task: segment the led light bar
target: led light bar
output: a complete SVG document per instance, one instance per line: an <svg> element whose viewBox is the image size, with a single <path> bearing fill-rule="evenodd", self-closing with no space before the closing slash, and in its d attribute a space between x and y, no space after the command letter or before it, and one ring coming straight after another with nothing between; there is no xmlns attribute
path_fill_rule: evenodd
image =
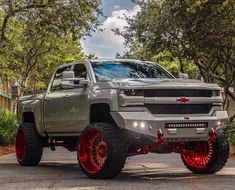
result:
<svg viewBox="0 0 235 190"><path fill-rule="evenodd" d="M198 122L196 123L167 123L165 124L165 128L208 128L208 123L206 122L202 122L198 123Z"/></svg>

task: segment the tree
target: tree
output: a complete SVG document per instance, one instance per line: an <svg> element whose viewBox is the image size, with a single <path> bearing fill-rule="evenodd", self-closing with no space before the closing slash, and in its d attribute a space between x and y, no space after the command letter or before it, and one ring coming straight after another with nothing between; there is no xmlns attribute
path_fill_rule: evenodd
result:
<svg viewBox="0 0 235 190"><path fill-rule="evenodd" d="M141 10L134 18L127 18L129 25L124 32L118 32L125 37L127 45L132 46L139 43L147 53L151 55L157 55L161 52L169 52L173 58L177 58L181 63L184 67L182 60L186 60L196 65L205 82L216 82L224 87L226 95L230 95L235 100L234 96L229 90L229 86L235 86L235 0L194 0L190 1L178 0L173 1L171 0L149 0L147 1L141 0L136 2L140 5Z"/></svg>
<svg viewBox="0 0 235 190"><path fill-rule="evenodd" d="M15 17L20 18L35 25L40 32L42 28L51 32L57 35L63 35L68 33L72 34L74 39L78 39L82 36L89 33L98 23L97 16L101 15L100 0L66 0L68 1L60 0L0 0L0 9L4 14L4 16L1 20L0 31L0 47L2 47L4 41L8 39L7 32L8 25L10 20Z"/></svg>
<svg viewBox="0 0 235 190"><path fill-rule="evenodd" d="M35 89L45 89L46 85L50 78L52 73L57 66L63 63L81 60L87 57L82 53L82 49L80 43L77 41L73 41L72 34L68 34L65 36L59 37L51 33L39 33L29 26L25 25L24 21L17 19L13 19L9 24L9 28L13 28L14 30L8 32L8 37L9 41L4 46L0 55L0 63L4 69L1 69L0 74L2 77L6 77L16 81L20 84L21 94L22 95L27 91L31 91Z"/></svg>
<svg viewBox="0 0 235 190"><path fill-rule="evenodd" d="M190 78L196 78L200 79L200 77L198 74L198 70L196 66L190 61L183 59L178 59L177 57L173 57L169 51L163 51L156 54L148 52L139 44L134 44L136 45L131 45L131 46L130 50L126 51L123 56L125 58L137 59L141 59L143 58L146 60L148 60L159 64L165 68L169 71L176 77L178 77L180 72L183 73L188 73Z"/></svg>
<svg viewBox="0 0 235 190"><path fill-rule="evenodd" d="M95 29L98 23L97 16L101 14L101 11L99 5L99 0L92 1L88 0L70 0L66 1L60 0L48 0L32 1L24 0L18 1L14 0L0 1L0 23L3 23L0 27L0 77L3 77L18 81L21 91L21 95L30 90L41 88L44 88L56 66L63 63L80 60L86 58L82 51L80 40L84 35L88 35L90 31Z"/></svg>

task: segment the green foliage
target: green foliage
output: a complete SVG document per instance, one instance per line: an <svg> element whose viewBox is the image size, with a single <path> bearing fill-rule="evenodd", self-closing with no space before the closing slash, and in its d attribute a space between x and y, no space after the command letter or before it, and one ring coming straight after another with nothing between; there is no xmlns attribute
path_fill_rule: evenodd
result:
<svg viewBox="0 0 235 190"><path fill-rule="evenodd" d="M224 87L226 96L229 95L235 101L235 96L229 91L229 87L235 86L235 0L194 0L190 1L174 0L137 0L136 2L140 7L140 11L134 18L127 18L128 26L124 32L117 30L116 33L122 35L126 40L126 44L130 46L132 51L142 52L142 55L147 58L161 55L161 53L167 52L171 55L173 62L168 60L166 64L179 64L180 70L186 72L192 69L191 64L197 67L196 71L199 71L200 75L204 78L205 82L215 82ZM226 107L229 104L225 103ZM176 67L170 69L176 69Z"/></svg>
<svg viewBox="0 0 235 190"><path fill-rule="evenodd" d="M60 64L84 59L87 57L82 51L80 40L84 35L88 35L90 31L95 29L99 23L97 17L101 14L100 1L96 0L92 1L88 0L74 1L75 0L62 1L64 0L50 1L46 0L40 1L17 0L2 1L0 0L0 77L5 77L18 82L20 86L20 95L30 91L40 90L45 89L55 68Z"/></svg>
<svg viewBox="0 0 235 190"><path fill-rule="evenodd" d="M159 54L155 55L149 59L151 60L151 61L159 63L161 65L169 71L176 77L178 77L178 75L180 72L187 73L189 76L189 78L199 78L198 74L198 70L196 66L191 62L187 60L180 60L177 58L172 57L172 56L169 52L165 51L166 52L160 52ZM181 64L183 65L183 69L181 68Z"/></svg>
<svg viewBox="0 0 235 190"><path fill-rule="evenodd" d="M19 19L13 19L9 22L9 26L7 31L8 35L8 43L5 43L1 50L0 59L0 65L2 62L3 68L0 72L0 77L5 75L13 80L17 80L20 85L21 89L21 95L28 91L32 91L38 89L45 89L54 69L60 64L69 62L74 61L78 61L86 57L82 52L82 48L79 42L72 39L72 34L68 34L65 36L58 36L52 33L47 33L47 31L44 33L38 33L33 26L27 26L25 22Z"/></svg>
<svg viewBox="0 0 235 190"><path fill-rule="evenodd" d="M32 1L26 0L0 0L0 10L4 12L4 18L1 23L0 28L0 44L4 41L8 39L8 32L7 34L8 22L13 18L19 18L25 21L27 25L33 26L39 34L45 30L58 36L59 37L71 33L74 39L80 39L83 35L88 34L90 30L97 26L98 22L98 16L102 14L99 0L65 0L36 0Z"/></svg>
<svg viewBox="0 0 235 190"><path fill-rule="evenodd" d="M7 110L5 110L0 112L0 145L6 145L14 142L16 132L17 128L16 126L17 124L17 119L15 114Z"/></svg>
<svg viewBox="0 0 235 190"><path fill-rule="evenodd" d="M184 60L180 60L177 58L173 57L169 51L163 51L156 54L153 53L152 55L145 52L144 48L142 47L134 45L129 51L124 54L124 57L127 58L139 59L143 57L145 59L159 64L165 68L170 72L176 77L178 77L179 73L181 72L189 74L189 78L200 78L200 76L198 74L198 70L196 66L190 61L183 59Z"/></svg>

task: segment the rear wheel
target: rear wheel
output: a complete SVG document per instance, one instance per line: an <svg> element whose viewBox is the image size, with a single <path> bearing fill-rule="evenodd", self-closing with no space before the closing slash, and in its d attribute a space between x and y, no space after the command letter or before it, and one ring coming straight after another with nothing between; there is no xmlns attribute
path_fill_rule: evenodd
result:
<svg viewBox="0 0 235 190"><path fill-rule="evenodd" d="M38 135L36 131L35 126L33 123L23 123L18 129L16 136L16 157L20 165L25 166L34 166L38 165L41 159L43 151L43 139Z"/></svg>
<svg viewBox="0 0 235 190"><path fill-rule="evenodd" d="M84 172L88 177L98 179L102 179L111 178L117 176L121 172L126 160L127 156L127 151L125 143L123 141L120 129L115 126L116 125L105 123L95 123L86 128L82 134L79 141L78 150L78 159L80 166Z"/></svg>
<svg viewBox="0 0 235 190"><path fill-rule="evenodd" d="M214 142L213 143L210 139L208 142L196 142L191 145L193 149L181 154L181 157L186 167L191 171L195 173L210 174L217 172L223 168L227 161L229 156L229 143L228 139L224 133L225 132L221 131L217 133L216 141Z"/></svg>

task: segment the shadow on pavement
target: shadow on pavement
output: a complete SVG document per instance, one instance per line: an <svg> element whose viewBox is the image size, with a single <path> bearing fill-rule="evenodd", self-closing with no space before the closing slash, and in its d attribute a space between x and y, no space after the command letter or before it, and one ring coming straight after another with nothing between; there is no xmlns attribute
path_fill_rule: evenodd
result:
<svg viewBox="0 0 235 190"><path fill-rule="evenodd" d="M231 167L231 172L229 166L217 174L209 175L198 175L191 173L185 169L179 168L146 168L138 167L140 168L130 168L124 169L122 173L117 177L108 181L145 181L152 180L150 181L167 180L180 180L191 179L208 178L208 179L212 178L214 179L218 177L222 178L230 176L228 177L235 179L235 169ZM36 167L22 167L15 163L0 164L0 177L2 172L8 171L6 174L10 174L9 178L14 176L17 182L17 178L16 176L21 175L27 182L28 177L26 176L30 175L30 179L34 178L41 179L47 178L52 180L56 179L60 179L64 180L69 179L75 179L79 180L79 178L85 179L86 177L82 172L78 164L74 163L73 164L54 162L56 163L50 162L45 162ZM94 181L100 181L99 179Z"/></svg>

